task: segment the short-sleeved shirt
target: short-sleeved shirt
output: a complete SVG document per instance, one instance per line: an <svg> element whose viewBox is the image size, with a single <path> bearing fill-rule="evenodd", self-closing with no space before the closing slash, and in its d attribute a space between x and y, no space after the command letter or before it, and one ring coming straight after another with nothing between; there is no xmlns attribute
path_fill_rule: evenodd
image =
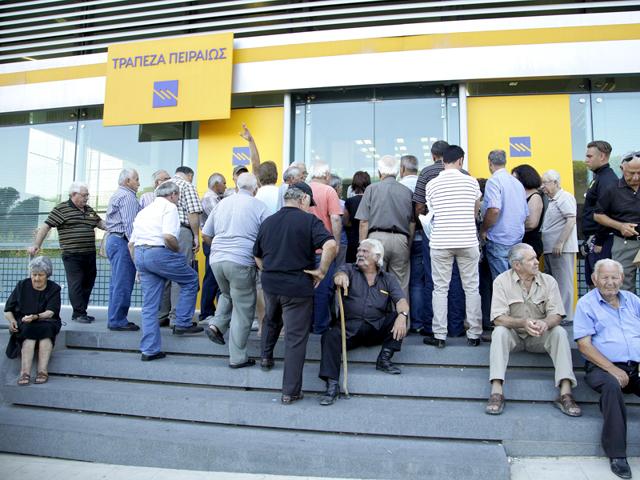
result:
<svg viewBox="0 0 640 480"><path fill-rule="evenodd" d="M596 234L596 245L602 245L610 232L609 229L599 224L593 219L593 215L596 210L597 204L599 200L607 190L615 188L619 180L611 167L608 163L593 171L593 178L585 195L585 199L582 214L582 231L585 236Z"/></svg>
<svg viewBox="0 0 640 480"><path fill-rule="evenodd" d="M136 246L146 245L153 246L165 246L164 236L165 234L173 236L177 239L179 235L180 225L177 206L163 197L156 197L153 203L141 210L134 221L132 236L129 241Z"/></svg>
<svg viewBox="0 0 640 480"><path fill-rule="evenodd" d="M615 308L605 301L597 288L592 290L578 300L574 317L573 332L576 341L584 337L590 336L592 345L611 362L624 362L631 361L640 362L640 299L631 292L620 290L618 295L619 301L619 309Z"/></svg>
<svg viewBox="0 0 640 480"><path fill-rule="evenodd" d="M271 215L279 209L278 204L280 193L279 187L275 185L262 185L258 190L255 197L266 205L268 214Z"/></svg>
<svg viewBox="0 0 640 480"><path fill-rule="evenodd" d="M506 169L502 168L494 173L486 183L482 212L484 218L487 208L496 208L500 210L498 220L488 231L488 239L502 245L514 245L522 240L525 229L524 224L529 213L526 198L526 193L520 181L508 173Z"/></svg>
<svg viewBox="0 0 640 480"><path fill-rule="evenodd" d="M50 228L57 228L59 237L59 241L63 254L84 253L96 252L95 239L95 229L101 221L100 216L88 205L81 209L75 206L71 199L56 206L50 213L45 222Z"/></svg>
<svg viewBox="0 0 640 480"><path fill-rule="evenodd" d="M640 225L640 190L634 191L626 182L622 177L616 187L606 191L600 199L596 208L596 213L605 214L614 220L625 223L634 223ZM614 234L621 236L620 232L615 229Z"/></svg>
<svg viewBox="0 0 640 480"><path fill-rule="evenodd" d="M433 210L433 226L430 238L430 248L435 249L446 249L475 247L479 244L476 225L476 201L480 198L481 194L477 180L463 173L457 169L445 169L425 187L425 198Z"/></svg>
<svg viewBox="0 0 640 480"><path fill-rule="evenodd" d="M260 225L269 215L266 207L261 201L254 197L247 190L240 190L237 194L217 204L204 226L202 232L203 234L213 238L209 263L227 261L246 266L256 266L253 254L253 249Z"/></svg>
<svg viewBox="0 0 640 480"><path fill-rule="evenodd" d="M407 175L398 180L398 182L410 189L412 193L415 191L416 186L418 178L418 175Z"/></svg>
<svg viewBox="0 0 640 480"><path fill-rule="evenodd" d="M365 191L356 214L356 218L361 221L368 221L369 232L377 230L382 231L392 231L409 236L410 232L410 224L413 220L412 194L411 190L397 181L394 177L388 176L379 182L368 186Z"/></svg>
<svg viewBox="0 0 640 480"><path fill-rule="evenodd" d="M263 290L268 294L292 297L312 297L314 293L313 278L302 270L313 270L315 266L315 250L320 248L329 240L334 239L318 218L295 207L285 206L273 215L269 216L260 227L253 251L254 256L262 259L263 265L261 279Z"/></svg>
<svg viewBox="0 0 640 480"><path fill-rule="evenodd" d="M343 297L346 322L347 336L350 337L356 334L365 321L378 330L382 327L387 313L391 312L398 301L406 297L395 275L380 270L377 275L374 284L370 286L365 275L353 264L343 264L337 272L347 273L349 280L348 295Z"/></svg>
<svg viewBox="0 0 640 480"><path fill-rule="evenodd" d="M328 232L333 232L330 216L333 215L342 215L343 213L338 196L335 190L329 186L312 180L310 184L313 194L313 198L316 206L310 208L310 213L311 213L321 220Z"/></svg>
<svg viewBox="0 0 640 480"><path fill-rule="evenodd" d="M105 223L109 233L117 233L124 234L128 240L131 236L134 220L141 208L136 197L136 193L132 190L124 186L120 186L110 199L108 205L105 218Z"/></svg>
<svg viewBox="0 0 640 480"><path fill-rule="evenodd" d="M444 170L444 163L440 160L424 168L420 173L417 180L412 199L414 203L426 205L425 192L426 185L440 174L440 172Z"/></svg>
<svg viewBox="0 0 640 480"><path fill-rule="evenodd" d="M141 209L145 208L149 205L154 201L156 197L155 195L155 191L151 191L145 193L140 196L139 200L139 204Z"/></svg>
<svg viewBox="0 0 640 480"><path fill-rule="evenodd" d="M217 204L227 196L226 192L220 195L217 194L211 190L207 190L203 196L201 200L202 208L203 212L200 216L200 222L201 228L205 224L209 216Z"/></svg>
<svg viewBox="0 0 640 480"><path fill-rule="evenodd" d="M183 226L190 226L189 219L189 214L195 213L202 214L202 205L194 185L178 176L174 176L171 180L176 183L180 190L179 201L177 206L179 215L180 223Z"/></svg>
<svg viewBox="0 0 640 480"><path fill-rule="evenodd" d="M521 319L528 318L540 320L554 314L564 317L565 313L557 282L552 276L540 272L536 274L529 291L525 290L523 283L512 268L497 276L493 284L493 292L491 304L491 322L501 315L505 315ZM528 335L524 328L515 330L523 338Z"/></svg>
<svg viewBox="0 0 640 480"><path fill-rule="evenodd" d="M568 219L577 215L577 206L574 196L561 189L549 201L545 213L541 230L544 253L552 253L553 249L558 242ZM562 253L574 253L578 252L577 229L575 224L570 235L563 247Z"/></svg>

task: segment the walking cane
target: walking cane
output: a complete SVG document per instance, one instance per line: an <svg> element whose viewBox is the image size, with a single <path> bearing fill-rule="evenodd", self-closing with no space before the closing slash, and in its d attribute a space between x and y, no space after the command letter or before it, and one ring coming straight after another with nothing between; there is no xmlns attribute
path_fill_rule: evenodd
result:
<svg viewBox="0 0 640 480"><path fill-rule="evenodd" d="M339 305L340 321L341 331L342 353L343 375L343 386L344 396L349 399L349 394L347 385L348 381L347 351L346 342L346 329L345 318L342 295L342 288L338 286L338 297Z"/></svg>

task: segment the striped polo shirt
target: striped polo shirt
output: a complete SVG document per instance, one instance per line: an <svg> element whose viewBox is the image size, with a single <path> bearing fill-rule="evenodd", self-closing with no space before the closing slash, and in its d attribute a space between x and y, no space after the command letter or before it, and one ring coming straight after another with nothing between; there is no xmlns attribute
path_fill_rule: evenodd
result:
<svg viewBox="0 0 640 480"><path fill-rule="evenodd" d="M81 253L88 253L96 251L95 240L95 229L102 219L97 214L90 206L85 206L83 211L73 204L71 199L56 206L50 213L45 222L48 226L58 229L59 240L60 246L64 254Z"/></svg>
<svg viewBox="0 0 640 480"><path fill-rule="evenodd" d="M476 211L475 205L481 194L477 180L470 176L463 174L459 169L445 169L435 178L428 183L425 189L425 196L427 203L431 205L434 214L433 221L433 227L430 239L430 248L435 249L442 249L465 248L478 246L478 241L475 217Z"/></svg>

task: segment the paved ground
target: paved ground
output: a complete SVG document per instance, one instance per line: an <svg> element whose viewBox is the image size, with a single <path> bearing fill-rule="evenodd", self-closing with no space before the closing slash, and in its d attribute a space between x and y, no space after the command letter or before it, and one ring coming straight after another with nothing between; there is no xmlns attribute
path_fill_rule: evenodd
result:
<svg viewBox="0 0 640 480"><path fill-rule="evenodd" d="M135 467L52 459L0 453L0 479L7 480L128 480L312 480L318 477L299 477L218 472L204 472L141 467ZM603 458L587 457L532 457L528 458L513 458L511 480L614 480L618 478L610 472L607 460ZM640 458L631 458L630 463L633 470L640 475Z"/></svg>

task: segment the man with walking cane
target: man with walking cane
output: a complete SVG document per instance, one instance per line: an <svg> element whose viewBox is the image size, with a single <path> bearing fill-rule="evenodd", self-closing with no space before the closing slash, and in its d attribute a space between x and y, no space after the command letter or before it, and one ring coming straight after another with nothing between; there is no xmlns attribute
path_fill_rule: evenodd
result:
<svg viewBox="0 0 640 480"><path fill-rule="evenodd" d="M334 283L344 294L344 313L346 325L346 349L350 350L362 346L383 345L376 363L376 369L391 374L401 374L400 369L391 362L392 355L401 349L402 339L406 336L409 305L396 277L382 270L384 249L380 241L373 239L362 240L359 246L355 264L344 264L334 276ZM319 377L327 382L327 390L320 400L320 405L332 405L336 400L340 392L338 381L340 372L341 338L341 330L339 325L334 325L323 334L321 342L322 351Z"/></svg>

